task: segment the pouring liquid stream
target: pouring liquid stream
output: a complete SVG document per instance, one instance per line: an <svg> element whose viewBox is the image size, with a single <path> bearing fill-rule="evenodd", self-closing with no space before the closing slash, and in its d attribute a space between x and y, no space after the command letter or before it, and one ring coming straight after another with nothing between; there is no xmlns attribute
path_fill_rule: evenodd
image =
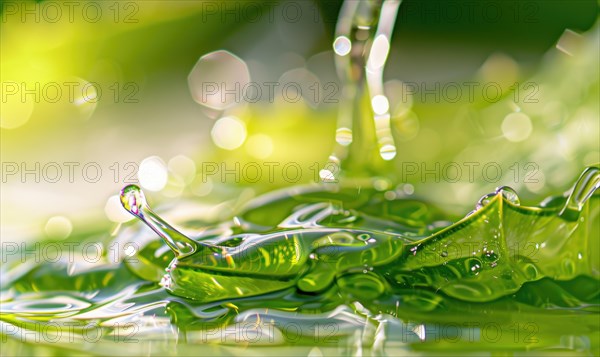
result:
<svg viewBox="0 0 600 357"><path fill-rule="evenodd" d="M343 3L336 29L336 37L333 44L334 51L336 55L335 62L338 74L342 82L342 98L339 110L336 134L336 146L325 169L332 168L324 176L324 181L336 179L335 175L342 169L351 174L359 173L367 168L374 172L382 165L381 161L391 161L397 154L390 124L390 103L383 90L383 73L390 48L390 41L401 0L348 1Z"/></svg>

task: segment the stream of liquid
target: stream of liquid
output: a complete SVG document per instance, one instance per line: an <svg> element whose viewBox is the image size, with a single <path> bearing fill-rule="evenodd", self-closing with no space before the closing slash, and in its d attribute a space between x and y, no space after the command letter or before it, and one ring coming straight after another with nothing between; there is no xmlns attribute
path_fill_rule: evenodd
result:
<svg viewBox="0 0 600 357"><path fill-rule="evenodd" d="M143 192L135 185L124 187L120 195L123 207L142 222L123 227L115 236L106 232L82 233L60 243L101 248L102 254L94 254L95 249L77 249L56 259L34 259L48 254L57 242L43 242L26 255L14 253L1 267L0 323L3 352L15 354L82 355L215 354L244 355L249 352L262 355L407 355L461 353L564 353L586 355L600 353L600 202L600 171L597 165L586 168L566 194L547 198L535 206L521 206L517 192L506 186L483 196L464 217L458 217L404 192L368 185L328 184L290 188L253 199L232 219L210 226L194 219L169 223L150 208ZM382 75L399 1L347 1L342 8L334 45L345 94L335 139L338 145L329 161L347 172L368 173L378 168L373 157L386 161L397 155L390 127L389 104L383 92Z"/></svg>
<svg viewBox="0 0 600 357"><path fill-rule="evenodd" d="M336 37L333 44L338 75L342 82L342 100L339 110L336 134L336 146L325 169L329 171L322 175L325 179L335 179L334 174L340 172L340 166L344 171L361 173L377 171L381 171L382 161L392 160L396 155L396 148L390 125L390 108L389 101L383 90L383 72L389 52L392 33L401 0L370 0L368 1L348 1L343 3L336 28Z"/></svg>

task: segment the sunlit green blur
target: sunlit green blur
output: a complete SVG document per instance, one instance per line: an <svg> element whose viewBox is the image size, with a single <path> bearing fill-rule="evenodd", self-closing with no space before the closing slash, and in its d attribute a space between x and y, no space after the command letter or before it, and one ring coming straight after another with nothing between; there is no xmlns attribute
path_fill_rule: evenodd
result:
<svg viewBox="0 0 600 357"><path fill-rule="evenodd" d="M283 186L322 181L319 174L332 148L340 95L331 46L340 1L300 2L302 17L290 22L289 5L268 2L232 3L181 1L165 3L159 1L78 3L66 8L53 2L2 2L2 162L17 166L3 167L2 231L22 237L42 234L49 218L65 216L79 227L89 218L104 219L103 205L123 184L137 182L139 165L147 158L158 159L158 170L168 170L166 182L155 187L166 200L192 196L212 203L231 197L215 187L223 183L249 184L256 192ZM524 198L563 191L582 166L598 162L598 53L593 1L568 4L537 2L515 8L503 6L498 20L482 11L496 5L483 6L467 16L468 5L456 2L464 15L455 20L442 2L430 1L423 5L410 0L401 5L384 78L399 155L385 168L392 184L410 184L418 195L437 197L438 202L462 211L484 192L504 183L518 190ZM320 100L312 108L304 98L293 103L279 95L252 103L242 100L223 112L208 110L194 101L187 79L200 56L223 48L247 63L252 82L279 81L285 73L304 67L319 80ZM239 131L215 121L220 117L233 117ZM220 129L230 142L217 146ZM62 175L56 180L56 167L48 163L60 165ZM330 94L333 104L323 100Z"/></svg>
<svg viewBox="0 0 600 357"><path fill-rule="evenodd" d="M358 215L361 228L411 233L410 221L419 223L421 239L446 225L434 226L438 219L457 222L471 210L480 197L505 184L515 190L524 206L567 191L583 168L600 162L598 1L531 1L527 2L408 0L400 6L383 75L383 97L357 97L365 126L359 135L374 136L373 111L389 112L398 155L387 163L371 153L377 150L375 141L353 146L354 165L326 166L334 149L339 116L347 108L336 60L346 55L344 47L333 47L342 1L86 1L62 2L46 1L1 1L0 114L2 177L1 214L2 271L10 285L2 286L3 320L31 329L37 321L48 322L72 312L78 316L76 327L95 319L107 324L137 315L151 337L177 326L177 337L203 342L197 325L209 321L224 325L241 319L259 326L272 317L280 325L293 321L309 325L296 311L316 314L306 318L339 323L344 342L378 337L371 313L384 313L434 324L476 317L482 322L497 322L508 311L515 311L516 327L502 320L501 329L527 335L532 321L565 328L542 331L538 345L522 337L511 345L512 333L491 349L557 348L585 353L598 351L596 257L597 243L587 245L597 221L597 196L580 216L556 217L558 206L541 211L555 215L546 222L525 208L521 217L495 200L488 208L492 223L480 212L466 221L478 223L443 237L472 243L474 235L485 252L498 227L517 236L555 237L544 251L545 262L517 261L515 274L511 262L500 261L502 283L496 283L496 261L449 254L458 267L438 264L443 252L428 255L424 265L390 265L384 273L395 274L400 293L374 302L374 298L394 290L369 274L363 279L335 277L330 269L316 269L312 275L302 276L305 266L290 264L294 271L284 282L273 278L273 271L253 271L248 267L263 257L260 249L249 262L238 262L239 274L271 274L249 279L212 272L196 262L171 274L173 281L160 282L176 296L157 286L172 256L153 233L144 231L120 205L119 190L127 184L140 184L159 213L199 235L212 223L227 233L286 230L278 225L300 205L293 195L270 206L261 197L250 211L262 224L247 227L235 216L248 201L271 190L321 183L335 188L335 180L368 203ZM33 265L4 264L8 249L21 241L105 243L105 264ZM111 265L112 244L127 241L144 245L136 265L121 256ZM169 334L160 345L144 340L142 353L166 353L174 349ZM37 344L9 339L11 350L34 354ZM257 98L234 86L235 82L251 82L262 89ZM228 87L219 99L206 99L207 84ZM311 197L305 203L342 201L342 195ZM419 324L410 334L418 347L426 328ZM97 354L111 354L115 344L98 344ZM299 86L303 94L281 90L288 82ZM52 345L42 352L64 354L63 345ZM400 244L388 253L411 256ZM485 263L491 265L476 278L468 277ZM448 271L460 273L454 284L448 284ZM299 339L307 346L316 341L309 334ZM441 345L433 347L463 349L467 344ZM280 245L280 250L296 254L293 245ZM210 302L200 306L179 296ZM181 343L178 352L198 352ZM393 345L388 351L407 351L404 345ZM110 330L112 340L128 333ZM407 203L395 212L390 202ZM225 258L217 263L230 269L231 261ZM353 228L353 221L331 214ZM292 344L286 334L277 342ZM57 285L64 289L65 296L56 294ZM221 353L213 344L203 348ZM251 299L229 302L240 295ZM334 273L346 274L346 265ZM547 306L559 306L547 315ZM382 252L365 249L367 255Z"/></svg>

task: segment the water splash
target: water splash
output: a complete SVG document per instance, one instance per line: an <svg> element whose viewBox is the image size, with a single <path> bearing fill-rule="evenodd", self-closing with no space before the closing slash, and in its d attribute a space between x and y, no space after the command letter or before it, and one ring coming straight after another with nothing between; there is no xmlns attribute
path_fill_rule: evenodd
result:
<svg viewBox="0 0 600 357"><path fill-rule="evenodd" d="M34 344L45 337L39 331L53 330L50 346L79 349L90 348L84 336L97 335L93 350L103 354L124 353L123 344L114 344L115 338L126 339L132 328L138 331L136 348L152 348L153 353L168 353L156 346L175 346L180 354L201 343L238 349L240 342L226 337L234 329L251 335L240 343L258 352L261 346L308 346L307 352L316 346L324 350L333 341L348 348L342 352L375 351L402 355L424 346L437 352L446 347L435 339L451 320L453 326L482 326L494 322L503 330L528 335L531 321L541 326L562 326L539 335L535 351L559 347L568 350L597 351L597 343L569 345L562 342L574 336L589 339L598 329L598 222L600 215L596 180L597 168L586 170L571 190L579 193L575 201L559 197L545 207L522 206L514 190L502 186L481 202L481 209L449 226L437 226L435 220L452 218L413 198L384 199L385 192L372 188L325 187L322 192L313 187L260 197L235 216L214 228L195 229L190 239L152 213L140 188L128 185L120 195L124 207L150 227L163 239L145 240L147 233L132 225L115 238L121 242L128 237L141 243L136 255L120 262L70 274L67 266L51 263L25 265L2 264L2 277L13 276L9 284L2 287L0 325L11 340ZM513 341L513 334L496 342L495 348L525 351L531 350L531 343ZM489 351L489 342L460 340L453 344L458 350ZM571 221L560 215L562 206L569 207L577 201L580 219ZM71 340L54 340L55 335L66 331L62 324L70 328ZM167 266L167 279L150 272L163 270ZM511 316L506 324L496 318L507 313ZM471 336L478 331L462 331L463 336ZM401 347L393 342L404 337ZM198 223L187 222L188 229Z"/></svg>
<svg viewBox="0 0 600 357"><path fill-rule="evenodd" d="M521 207L516 191L504 186L481 199L474 214L446 228L430 222L440 218L456 221L455 217L437 213L431 204L418 202L420 214L415 216L415 200L383 199L380 193L363 187L364 194L342 191L289 194L284 200L261 200L232 223L241 235L231 236L232 228L197 231L190 239L152 212L138 186L127 186L120 195L123 206L156 232L171 250L156 240L141 248L136 256L141 266L162 270L175 255L167 273L176 278L163 285L175 295L169 295L153 279L127 261L73 274L59 264L34 264L13 270L13 264L3 264L1 277L12 276L10 284L2 286L0 324L3 335L3 353L13 341L29 342L38 354L42 332L49 327L71 339L58 342L47 339L51 355L55 347L90 352L88 323L101 329L101 340L93 345L94 354L137 354L141 351L158 354L197 354L199 344L215 353L242 354L251 343L255 354L288 354L291 343L299 354L369 354L369 345L375 355L402 355L427 350L443 353L515 351L598 353L598 226L598 167L584 171L567 199L559 196L546 202L560 202L559 206ZM352 129L368 138L369 130L361 130L362 121L374 119L378 149L382 159L395 157L394 141L386 141L389 103L377 96L372 86L364 96L362 85L344 89L353 104L345 108L350 123L341 123L335 139L341 147L357 142L353 153L365 150L367 139L353 136ZM365 11L376 11L372 5L349 1L347 7L360 6L355 37L338 36L334 48L340 58L365 50L359 37L372 32L374 24L363 25ZM381 37L379 29L371 38L372 68L383 69L390 36ZM343 69L371 84L363 70L370 60L362 59ZM128 341L128 327L136 328L138 343L107 343ZM533 254L530 246L504 247L501 242L533 243ZM126 233L138 238L145 233L130 225ZM247 337L242 341L230 339L232 330ZM28 353L25 346L12 344L12 350ZM249 233L247 227L261 227L261 233ZM200 302L185 299L191 292ZM364 98L371 113L364 115ZM449 337L443 334L450 330L458 334ZM468 249L456 252L463 243ZM539 335L531 330L542 326ZM283 349L273 351L272 347L283 345ZM446 336L451 343L439 343ZM198 225L188 221L188 228ZM80 322L73 331L73 321ZM481 329L492 325L493 331Z"/></svg>
<svg viewBox="0 0 600 357"><path fill-rule="evenodd" d="M573 245L587 245L587 227L570 222L554 207L541 212L541 208L521 206L517 192L510 187L502 186L479 200L476 210L454 225L438 227L430 222L423 222L424 229L418 236L391 229L355 227L353 223L361 215L345 209L343 203L325 200L319 203L303 202L302 196L295 196L296 209L270 232L263 234L249 232L200 242L184 236L154 214L149 224L145 217L150 212L139 188L127 186L122 194L124 206L156 231L178 256L167 270L169 274L162 283L171 293L202 301L211 301L258 295L295 287L300 291L314 293L324 291L334 285L361 300L366 296L353 286L371 286L370 293L377 292L376 296L367 295L371 299L405 285L410 288L427 286L464 301L489 301L519 290L524 283L546 276L573 279L579 274L594 275L594 266L572 262L568 256ZM545 249L563 248L559 253L554 252L545 259L511 266L512 253L507 247L526 238ZM597 188L598 169L588 168L575 184L573 191L582 197L577 199L579 212ZM180 254L181 243L173 247L178 242L184 242L188 246L202 245L211 249L199 249L196 253ZM449 253L448 242L468 242L471 248ZM487 279L497 272L513 271L499 282ZM512 222L528 221L526 228L515 226ZM443 243L447 246L434 252L436 243ZM397 277L395 281L387 280L386 275ZM566 207L572 206L573 198L569 198ZM366 278L354 271L370 274ZM439 261L431 258L440 256L445 259Z"/></svg>
<svg viewBox="0 0 600 357"><path fill-rule="evenodd" d="M126 210L142 221L162 238L165 242L178 257L184 257L195 253L202 244L189 238L170 225L152 211L148 205L143 192L137 185L128 185L121 190L120 197L121 203Z"/></svg>
<svg viewBox="0 0 600 357"><path fill-rule="evenodd" d="M559 215L565 219L573 221L578 219L584 205L594 193L594 192L600 188L600 165L595 165L585 169L577 181L570 194L565 205Z"/></svg>

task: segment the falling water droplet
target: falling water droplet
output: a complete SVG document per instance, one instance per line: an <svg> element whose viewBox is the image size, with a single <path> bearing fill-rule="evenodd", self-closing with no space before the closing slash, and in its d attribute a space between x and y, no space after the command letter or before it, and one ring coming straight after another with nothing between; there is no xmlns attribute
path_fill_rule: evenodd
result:
<svg viewBox="0 0 600 357"><path fill-rule="evenodd" d="M373 110L377 115L381 115L386 114L389 110L389 102L386 96L379 94L381 95L376 95L372 98L371 103Z"/></svg>
<svg viewBox="0 0 600 357"><path fill-rule="evenodd" d="M394 145L385 145L380 148L380 154L383 159L387 161L391 160L395 157L397 153L396 148Z"/></svg>
<svg viewBox="0 0 600 357"><path fill-rule="evenodd" d="M352 142L352 130L348 128L343 127L336 129L336 142L341 145L343 146L347 146L351 144Z"/></svg>
<svg viewBox="0 0 600 357"><path fill-rule="evenodd" d="M138 216L140 212L142 207L146 204L145 196L139 187L135 185L128 185L122 189L120 196L121 203L125 209L134 215Z"/></svg>
<svg viewBox="0 0 600 357"><path fill-rule="evenodd" d="M179 259L192 254L203 244L194 241L181 233L166 222L152 211L148 205L143 192L137 185L128 185L121 190L120 199L123 206L126 210L141 220L162 238Z"/></svg>
<svg viewBox="0 0 600 357"><path fill-rule="evenodd" d="M335 155L330 155L326 164L324 168L319 171L319 175L320 179L324 182L336 182L337 178L336 174L340 172L340 162L339 158Z"/></svg>

